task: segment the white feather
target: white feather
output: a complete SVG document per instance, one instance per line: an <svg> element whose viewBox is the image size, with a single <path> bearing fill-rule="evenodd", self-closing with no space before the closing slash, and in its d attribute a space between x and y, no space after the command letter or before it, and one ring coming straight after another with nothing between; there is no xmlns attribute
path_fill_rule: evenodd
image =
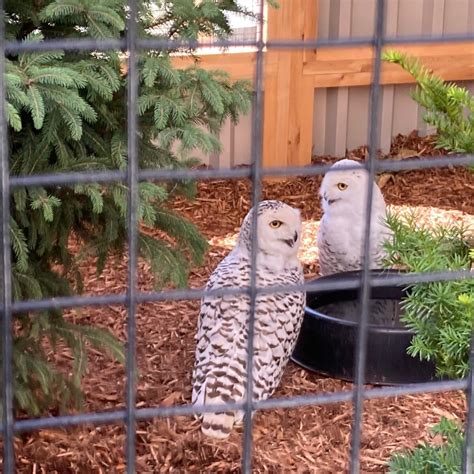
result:
<svg viewBox="0 0 474 474"><path fill-rule="evenodd" d="M195 367L193 373L193 386L192 403L197 404L218 404L241 401L245 395L249 314L250 302L247 295L203 298L198 324ZM256 301L255 328L254 332L253 399L258 400L270 397L278 385L297 338L303 317L305 298L304 293L289 291L285 293L258 295ZM258 208L257 286L301 284L304 280L302 268L297 256L301 233L301 220L299 211L279 201L263 201ZM252 210L244 220L236 247L218 266L210 277L207 289L250 286L250 259ZM204 434L218 438L226 438L234 425L242 421L243 411L227 412L204 414L202 428Z"/></svg>
<svg viewBox="0 0 474 474"><path fill-rule="evenodd" d="M345 159L339 161L333 165L322 181L320 192L324 214L320 226L317 239L320 264L320 274L324 275L363 268L363 249L366 225L367 194L369 183L369 175L366 169L356 161ZM382 194L378 186L373 181L372 185L373 195L370 231L370 268L380 268L382 259L386 255L382 245L386 239L390 238L391 232L386 223L386 205ZM346 169L350 166L358 169Z"/></svg>

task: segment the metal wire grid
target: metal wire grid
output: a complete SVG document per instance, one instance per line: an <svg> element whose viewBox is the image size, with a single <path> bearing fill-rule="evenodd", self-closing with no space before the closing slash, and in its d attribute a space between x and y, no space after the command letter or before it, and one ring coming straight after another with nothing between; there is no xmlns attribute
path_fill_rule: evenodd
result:
<svg viewBox="0 0 474 474"><path fill-rule="evenodd" d="M352 429L350 473L358 473L363 400L411 394L466 389L468 404L465 445L463 450L462 473L472 473L474 426L474 341L471 350L471 371L468 379L369 389L363 388L366 351L369 288L374 284L402 284L472 278L470 271L444 272L390 276L381 280L370 276L368 261L364 262L360 285L362 306L356 354L355 390L325 394L315 394L253 402L251 395L252 380L251 371L255 301L258 294L279 292L290 287L256 288L255 278L257 247L252 244L251 261L251 282L249 287L207 291L191 289L141 293L136 287L138 182L151 179L172 180L184 179L235 178L249 177L252 182L252 205L259 202L262 176L318 175L325 173L329 167L321 166L262 169L263 49L369 44L375 48L373 83L371 87L369 157L367 167L371 177L379 170L402 170L474 164L474 155L469 155L398 162L377 160L376 153L379 134L379 110L381 53L383 45L419 42L474 40L474 32L464 35L399 38L384 38L384 18L385 0L377 0L376 23L374 37L351 40L299 41L263 42L263 1L260 5L259 32L256 41L215 41L212 47L235 46L251 46L256 48L256 75L252 134L252 165L251 169L185 170L139 169L136 142L137 122L136 107L138 92L137 55L139 50L154 49L175 49L178 44L196 48L200 44L193 41L169 41L137 38L136 24L137 6L135 0L128 0L129 14L126 39L120 40L51 40L36 44L5 41L4 28L4 0L0 0L0 108L4 117L5 90L4 75L6 53L60 49L81 51L119 49L128 51L128 167L126 171L89 172L10 177L7 147L7 126L4 119L0 121L0 196L1 296L3 380L2 394L4 410L0 432L3 437L3 469L6 474L13 473L15 468L14 434L28 430L63 427L89 423L97 424L126 423L126 443L127 473L135 472L135 440L137 420L222 410L222 406L195 407L191 405L137 409L135 405L136 304L150 301L196 299L204 295L249 294L252 309L249 326L249 362L247 366L247 392L244 402L227 404L225 410L243 409L245 413L242 472L251 472L252 445L252 411L352 401L355 406ZM63 185L90 182L119 182L127 182L129 190L128 201L129 242L128 285L126 294L83 297L79 296L17 302L11 300L9 221L10 190L18 186ZM84 306L100 306L123 303L127 310L126 408L113 411L23 420L15 420L13 414L12 375L12 315L18 312ZM369 247L372 187L369 185L364 250L367 255ZM327 289L354 287L354 281L326 282ZM291 291L312 289L312 283L291 287ZM257 230L255 212L252 230L252 242L256 242Z"/></svg>

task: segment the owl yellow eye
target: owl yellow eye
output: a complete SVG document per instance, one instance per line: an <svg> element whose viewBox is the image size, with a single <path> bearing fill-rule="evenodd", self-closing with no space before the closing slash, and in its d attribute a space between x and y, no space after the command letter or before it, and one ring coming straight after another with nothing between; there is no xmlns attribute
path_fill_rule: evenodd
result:
<svg viewBox="0 0 474 474"><path fill-rule="evenodd" d="M278 220L273 220L275 221L271 221L269 225L270 225L271 228L275 229L279 228L282 224L282 222Z"/></svg>
<svg viewBox="0 0 474 474"><path fill-rule="evenodd" d="M337 184L338 189L342 191L346 190L348 186L346 183L341 182Z"/></svg>

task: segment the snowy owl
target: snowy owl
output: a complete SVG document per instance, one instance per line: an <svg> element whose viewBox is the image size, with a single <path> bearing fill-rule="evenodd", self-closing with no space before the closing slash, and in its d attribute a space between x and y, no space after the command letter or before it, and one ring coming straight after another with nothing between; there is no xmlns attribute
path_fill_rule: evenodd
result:
<svg viewBox="0 0 474 474"><path fill-rule="evenodd" d="M363 265L362 258L366 213L366 198L368 187L369 173L362 165L355 161L347 159L343 159L334 164L324 178L321 185L320 194L322 200L323 214L317 238L319 252L320 274L324 275L360 269ZM371 225L370 251L370 268L380 268L385 252L383 248L383 242L392 235L386 223L386 208L383 196L378 186L373 182L373 199ZM358 169L343 169L348 167L355 167Z"/></svg>
<svg viewBox="0 0 474 474"><path fill-rule="evenodd" d="M242 401L245 395L248 325L250 302L248 295L228 295L221 297L203 297L196 338L195 364L192 383L193 387L192 402L197 405L213 405ZM278 386L284 369L293 350L303 318L305 299L305 292L287 292L256 295L253 372L253 399L259 400L269 398ZM299 211L280 201L269 200L259 203L257 223L258 241L256 287L303 284L304 280L302 267L297 257L301 235L301 220ZM220 263L211 275L206 288L211 289L227 287L247 287L250 283L250 265L252 209L244 219L236 246ZM234 426L243 420L243 411L234 412L206 413L202 415L202 430L205 435L217 438L227 438Z"/></svg>

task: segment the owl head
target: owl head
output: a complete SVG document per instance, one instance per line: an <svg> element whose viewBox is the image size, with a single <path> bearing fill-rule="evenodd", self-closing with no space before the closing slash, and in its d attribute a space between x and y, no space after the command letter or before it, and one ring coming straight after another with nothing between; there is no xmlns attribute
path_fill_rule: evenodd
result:
<svg viewBox="0 0 474 474"><path fill-rule="evenodd" d="M365 167L356 161L347 159L343 159L335 163L325 175L320 188L320 194L322 201L322 206L325 213L348 208L355 212L365 210L369 178L369 174ZM385 206L382 194L377 185L373 182L373 199L375 205L382 204Z"/></svg>
<svg viewBox="0 0 474 474"><path fill-rule="evenodd" d="M260 252L269 255L276 255L289 258L296 257L299 249L301 236L301 218L300 211L280 201L272 200L263 201L258 205L257 228L258 248ZM250 250L251 230L253 209L251 209L245 218L240 232L239 241L243 245Z"/></svg>

